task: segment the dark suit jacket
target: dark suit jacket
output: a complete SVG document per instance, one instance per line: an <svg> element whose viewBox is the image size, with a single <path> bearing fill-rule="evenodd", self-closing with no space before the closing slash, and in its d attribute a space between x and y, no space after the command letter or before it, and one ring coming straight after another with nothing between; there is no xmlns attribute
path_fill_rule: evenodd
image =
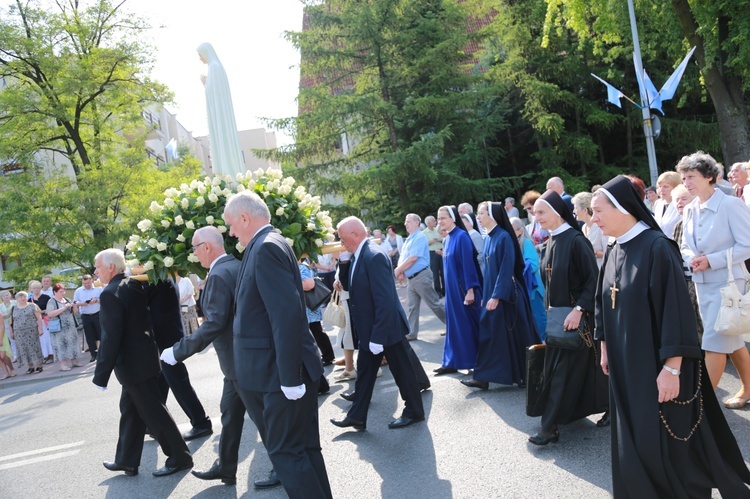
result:
<svg viewBox="0 0 750 499"><path fill-rule="evenodd" d="M106 388L113 369L119 382L123 385L137 384L157 376L160 371L159 355L149 320L147 296L142 283L125 277L123 273L114 277L104 289L100 297L101 307L99 316L102 330L101 342L97 355L97 361L93 383Z"/></svg>
<svg viewBox="0 0 750 499"><path fill-rule="evenodd" d="M203 350L213 342L219 361L220 366L225 377L230 380L237 380L234 366L233 341L233 314L235 307L234 293L236 288L237 276L242 263L231 255L223 255L214 265L208 276L203 290L202 307L204 315L204 320L198 330L191 335L183 338L175 345L173 352L176 360L183 361L190 356Z"/></svg>
<svg viewBox="0 0 750 499"><path fill-rule="evenodd" d="M317 381L323 372L320 356L317 347L309 330L299 268L293 251L284 238L269 226L260 230L250 242L245 252L238 277L236 295L236 310L234 320L234 344L235 366L239 385L246 390L266 392L279 391L281 386L294 387L304 383L303 369L307 371L308 379Z"/></svg>
<svg viewBox="0 0 750 499"><path fill-rule="evenodd" d="M363 247L355 263L354 273L350 276L349 289L349 303L353 326L359 338L361 348L369 348L370 342L387 346L397 344L409 331L406 316L397 294L391 263L387 256L373 243L368 241Z"/></svg>
<svg viewBox="0 0 750 499"><path fill-rule="evenodd" d="M182 318L179 300L179 292L175 283L171 280L159 281L155 284L148 284L147 290L149 310L149 314L158 347L160 352L173 345L184 337Z"/></svg>

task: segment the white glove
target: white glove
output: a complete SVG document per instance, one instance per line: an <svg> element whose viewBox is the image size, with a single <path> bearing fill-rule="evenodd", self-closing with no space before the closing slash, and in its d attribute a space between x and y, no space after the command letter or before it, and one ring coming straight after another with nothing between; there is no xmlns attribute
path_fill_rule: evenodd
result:
<svg viewBox="0 0 750 499"><path fill-rule="evenodd" d="M369 348L373 355L377 355L383 352L384 348L383 345L370 342L369 344Z"/></svg>
<svg viewBox="0 0 750 499"><path fill-rule="evenodd" d="M108 391L107 390L107 387L103 387L98 385L95 385L96 388L104 392Z"/></svg>
<svg viewBox="0 0 750 499"><path fill-rule="evenodd" d="M305 395L306 391L306 386L303 384L296 387L289 387L281 386L282 391L288 400L295 400L299 399Z"/></svg>
<svg viewBox="0 0 750 499"><path fill-rule="evenodd" d="M161 360L166 363L170 365L176 365L177 361L174 355L173 348L174 347L169 347L165 349L164 349L160 357Z"/></svg>

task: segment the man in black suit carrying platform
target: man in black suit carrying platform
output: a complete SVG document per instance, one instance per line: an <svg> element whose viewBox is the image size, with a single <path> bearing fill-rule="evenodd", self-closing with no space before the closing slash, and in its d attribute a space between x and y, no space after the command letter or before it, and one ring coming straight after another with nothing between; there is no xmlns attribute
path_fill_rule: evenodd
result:
<svg viewBox="0 0 750 499"><path fill-rule="evenodd" d="M233 315L235 307L234 293L241 262L225 252L223 235L216 227L209 226L198 229L194 234L192 240L192 250L204 268L209 270L205 283L202 302L204 319L198 330L189 336L185 336L172 347L166 348L161 355L161 360L170 365L174 365L203 350L213 343L224 378L223 390L220 404L222 429L219 444L219 456L211 468L205 471L192 470L192 474L200 479L209 480L219 479L226 484L236 484L236 474L238 463L238 455L246 409L237 392L237 378L234 366L233 331ZM269 479L255 482L256 488L267 488L281 484L273 472Z"/></svg>
<svg viewBox="0 0 750 499"><path fill-rule="evenodd" d="M335 425L341 427L351 427L358 430L365 430L368 410L376 379L376 374L385 353L389 366L405 404L402 415L387 426L392 429L402 428L425 419L419 384L409 353L411 349L406 338L410 328L397 294L390 260L366 236L366 229L362 221L355 217L349 217L339 222L338 231L342 243L352 255L349 273L349 303L353 329L359 337L359 354L357 362L357 376L353 404L343 420L330 420Z"/></svg>
<svg viewBox="0 0 750 499"><path fill-rule="evenodd" d="M160 370L159 354L147 313L147 296L140 282L124 277L125 261L122 250L108 249L98 253L95 260L96 274L101 282L106 285L100 297L100 317L102 333L93 382L99 389L105 390L113 370L121 385L119 437L114 462L103 462L104 466L111 471L122 471L131 476L137 475L143 447L146 425L150 428L168 458L164 467L153 472L153 476L165 476L192 467L193 463L191 455L173 419L163 402L157 381Z"/></svg>
<svg viewBox="0 0 750 499"><path fill-rule="evenodd" d="M296 256L287 242L270 224L270 213L266 203L256 194L247 190L233 196L228 200L224 213L224 218L234 236L246 247L238 275L235 297L234 338L234 354L239 394L261 435L274 468L290 498L332 498L331 491L321 450L319 433L317 395L323 370L319 353L308 327L302 283Z"/></svg>

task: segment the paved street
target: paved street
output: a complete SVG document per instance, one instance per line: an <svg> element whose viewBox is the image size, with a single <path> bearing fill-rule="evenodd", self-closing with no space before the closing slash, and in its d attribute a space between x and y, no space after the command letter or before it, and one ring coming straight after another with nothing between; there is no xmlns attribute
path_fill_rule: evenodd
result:
<svg viewBox="0 0 750 499"><path fill-rule="evenodd" d="M366 433L345 431L331 425L328 419L341 417L350 404L337 396L354 382L333 383L330 395L320 397L320 435L334 497L348 498L561 498L608 497L610 488L609 430L595 427L596 416L561 428L561 442L539 449L526 442L526 437L538 429L539 419L525 416L525 395L519 388L493 385L488 392L475 392L457 382L466 374L432 377L433 388L423 395L428 421L400 430L388 430L387 423L404 407L387 367L376 385ZM255 496L269 499L287 497L281 488L256 493L251 482L264 476L271 466L252 423L247 418L236 486L200 481L187 472L156 479L150 472L163 465L165 457L153 440L147 438L139 476L133 478L105 470L100 462L113 459L117 434L119 385L113 377L107 392L100 392L90 383L93 364L61 377L55 365L38 378L21 374L11 383L0 381L0 493L3 497L120 498L188 497L215 498ZM216 434L189 443L197 469L207 469L216 457L220 425L219 402L222 379L214 351L210 349L187 362L195 388L211 416ZM427 310L423 310L421 340L412 343L429 374L441 361L443 339L441 323ZM750 411L725 411L745 456L750 456ZM735 371L728 370L718 395L725 399L739 387ZM170 396L169 407L182 431L189 429L188 419Z"/></svg>

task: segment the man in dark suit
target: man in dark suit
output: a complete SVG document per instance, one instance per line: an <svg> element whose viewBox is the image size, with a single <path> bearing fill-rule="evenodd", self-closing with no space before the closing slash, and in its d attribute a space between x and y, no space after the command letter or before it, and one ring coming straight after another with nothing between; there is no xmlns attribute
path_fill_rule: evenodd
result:
<svg viewBox="0 0 750 499"><path fill-rule="evenodd" d="M121 386L119 438L114 462L103 462L104 466L111 471L123 471L129 476L137 475L143 447L146 425L150 428L168 458L164 467L153 472L153 476L165 476L193 466L191 455L174 421L163 402L157 381L160 370L158 351L147 313L147 296L140 282L124 277L125 263L123 252L117 249L108 249L99 253L95 260L96 274L101 282L106 285L100 296L100 315L102 335L93 382L100 389L105 390L113 370Z"/></svg>
<svg viewBox="0 0 750 499"><path fill-rule="evenodd" d="M209 269L203 292L203 303L204 320L196 332L182 339L162 352L160 359L170 365L174 365L203 350L213 343L224 378L223 390L220 404L222 429L219 444L219 457L210 469L205 471L192 471L193 475L201 479L210 480L219 479L228 484L236 484L236 473L238 462L238 454L244 422L245 407L237 392L237 378L234 367L233 330L233 314L235 306L234 294L240 261L225 252L223 236L216 227L208 226L197 230L192 239L192 250L204 268ZM280 485L280 481L274 475L271 480L256 481L254 485L258 488Z"/></svg>
<svg viewBox="0 0 750 499"><path fill-rule="evenodd" d="M359 339L358 373L353 404L343 420L330 420L334 425L364 430L377 372L385 353L389 366L405 404L402 415L387 426L392 429L402 428L425 419L417 376L409 358L410 347L406 338L409 331L407 319L398 297L389 259L372 243L367 240L365 225L357 217L348 217L339 223L338 232L342 243L353 256L350 263L349 302L352 325Z"/></svg>
<svg viewBox="0 0 750 499"><path fill-rule="evenodd" d="M239 394L262 437L275 470L290 498L328 498L332 496L320 445L317 397L319 383L323 370L318 350L308 328L303 290L296 256L287 242L270 224L270 213L266 204L258 195L250 191L242 191L228 200L224 213L224 218L234 236L246 247L238 276L235 296L236 306L234 321L234 354Z"/></svg>

